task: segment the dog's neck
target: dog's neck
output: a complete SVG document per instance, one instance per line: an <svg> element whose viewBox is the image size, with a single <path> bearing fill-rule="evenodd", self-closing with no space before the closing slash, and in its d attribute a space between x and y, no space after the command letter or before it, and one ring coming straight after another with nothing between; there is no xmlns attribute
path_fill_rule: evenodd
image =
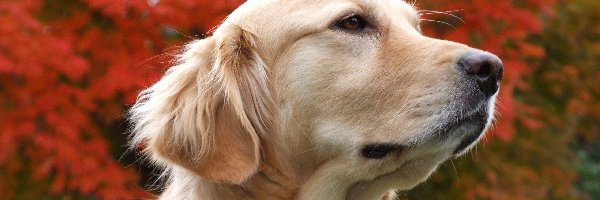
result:
<svg viewBox="0 0 600 200"><path fill-rule="evenodd" d="M287 200L299 198L299 193L304 185L314 174L314 169L306 165L312 165L303 156L311 157L309 152L305 150L300 153L296 152L287 152L283 146L298 144L303 139L297 138L293 140L287 138L269 143L264 143L262 149L262 162L257 172L244 183L239 185L220 183L216 183L198 176L190 176L191 172L185 171L178 171L183 169L173 169L171 176L172 182L161 195L161 199L203 199L233 199L256 200ZM395 195L393 191L386 194L382 199L387 200L394 199Z"/></svg>
<svg viewBox="0 0 600 200"><path fill-rule="evenodd" d="M248 193L255 199L271 199L284 200L295 199L300 187L300 185L296 178L290 175L290 173L283 170L289 170L289 168L282 168L271 163L265 163L261 168L261 170L256 174L253 177L244 187Z"/></svg>
<svg viewBox="0 0 600 200"><path fill-rule="evenodd" d="M189 172L185 173L178 173L178 169L174 169L171 175L172 183L179 183L177 184L170 184L168 188L161 194L161 199L198 199L198 197L203 197L203 199L236 199L259 200L285 200L296 199L296 197L301 185L298 178L298 173L293 171L293 167L290 167L290 162L283 159L286 156L279 152L273 150L278 148L271 145L263 145L263 162L257 172L244 183L239 185L221 183L217 183L197 176L189 176ZM190 186L197 186L197 188L190 188ZM180 196L182 195L192 195L190 196Z"/></svg>

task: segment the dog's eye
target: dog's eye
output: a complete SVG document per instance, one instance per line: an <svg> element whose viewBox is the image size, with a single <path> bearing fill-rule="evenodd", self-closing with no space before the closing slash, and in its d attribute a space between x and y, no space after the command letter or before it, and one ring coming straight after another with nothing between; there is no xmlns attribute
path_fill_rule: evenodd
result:
<svg viewBox="0 0 600 200"><path fill-rule="evenodd" d="M362 17L358 15L354 15L347 17L336 23L336 26L341 29L351 31L359 31L365 29L367 25L366 20Z"/></svg>

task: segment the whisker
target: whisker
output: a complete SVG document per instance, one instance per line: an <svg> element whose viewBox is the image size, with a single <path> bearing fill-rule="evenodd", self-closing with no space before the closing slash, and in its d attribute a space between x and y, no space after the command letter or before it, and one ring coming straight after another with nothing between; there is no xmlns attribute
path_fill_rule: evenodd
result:
<svg viewBox="0 0 600 200"><path fill-rule="evenodd" d="M318 147L311 148L301 152L297 154L296 155L296 156L304 154L308 152L316 150L322 147L320 146L316 146Z"/></svg>
<svg viewBox="0 0 600 200"><path fill-rule="evenodd" d="M402 106L400 108L395 114L392 118L392 119L389 120L388 123L392 123L400 114L401 112L405 112L405 107L409 104L413 102L408 102L406 103Z"/></svg>
<svg viewBox="0 0 600 200"><path fill-rule="evenodd" d="M454 159L449 160L451 161L451 164L454 170L455 177L458 179L459 178L457 170L455 166Z"/></svg>
<svg viewBox="0 0 600 200"><path fill-rule="evenodd" d="M479 148L479 143L477 144L475 144L475 150L474 155L476 163L478 160L478 155L479 151L477 150L479 150L478 146Z"/></svg>
<svg viewBox="0 0 600 200"><path fill-rule="evenodd" d="M438 14L442 14L447 15L459 20L460 21L464 24L466 23L463 19L458 16L457 15L446 12L441 11L437 11L423 10L427 13L421 13L421 15Z"/></svg>
<svg viewBox="0 0 600 200"><path fill-rule="evenodd" d="M420 11L433 12L440 12L447 13L460 12L465 10L463 9L450 10L446 11L439 11L429 10L423 9L419 9L419 13Z"/></svg>
<svg viewBox="0 0 600 200"><path fill-rule="evenodd" d="M172 31L188 38L192 40L195 40L200 38L193 37L180 32L176 30L176 29L169 26L164 26L168 29Z"/></svg>
<svg viewBox="0 0 600 200"><path fill-rule="evenodd" d="M447 25L453 28L457 28L456 27L449 23L442 21L427 19L421 19L419 20L431 22L435 22Z"/></svg>

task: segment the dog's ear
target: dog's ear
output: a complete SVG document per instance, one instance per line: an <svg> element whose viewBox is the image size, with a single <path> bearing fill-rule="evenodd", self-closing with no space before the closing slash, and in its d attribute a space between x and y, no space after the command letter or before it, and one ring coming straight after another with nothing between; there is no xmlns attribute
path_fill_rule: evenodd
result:
<svg viewBox="0 0 600 200"><path fill-rule="evenodd" d="M130 113L130 118L134 125L132 142L133 146L143 146L152 159L162 164L176 164L205 178L217 182L240 184L257 171L261 158L261 142L273 128L273 101L272 86L269 81L271 76L269 70L257 53L253 35L237 26L231 25L227 27L221 27L211 37L191 43L179 59L180 63L168 70L165 76L153 86L142 92Z"/></svg>

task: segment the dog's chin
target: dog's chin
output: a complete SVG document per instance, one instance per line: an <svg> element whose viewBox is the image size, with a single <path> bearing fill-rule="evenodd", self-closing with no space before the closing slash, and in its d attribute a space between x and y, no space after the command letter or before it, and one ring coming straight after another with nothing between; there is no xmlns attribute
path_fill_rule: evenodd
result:
<svg viewBox="0 0 600 200"><path fill-rule="evenodd" d="M471 112L466 112L470 114L460 118L455 118L452 120L448 120L448 122L438 130L436 135L442 136L441 140L444 142L456 143L456 141L460 141L454 148L452 155L454 157L458 157L466 153L470 149L477 144L477 143L483 136L485 132L491 117L486 105L485 105Z"/></svg>
<svg viewBox="0 0 600 200"><path fill-rule="evenodd" d="M459 157L465 153L474 146L476 145L479 140L484 135L487 124L488 120L489 122L489 117L487 113L482 113L468 118L463 121L461 126L457 127L456 132L463 135L461 140L458 146L454 149L453 154L454 157Z"/></svg>

